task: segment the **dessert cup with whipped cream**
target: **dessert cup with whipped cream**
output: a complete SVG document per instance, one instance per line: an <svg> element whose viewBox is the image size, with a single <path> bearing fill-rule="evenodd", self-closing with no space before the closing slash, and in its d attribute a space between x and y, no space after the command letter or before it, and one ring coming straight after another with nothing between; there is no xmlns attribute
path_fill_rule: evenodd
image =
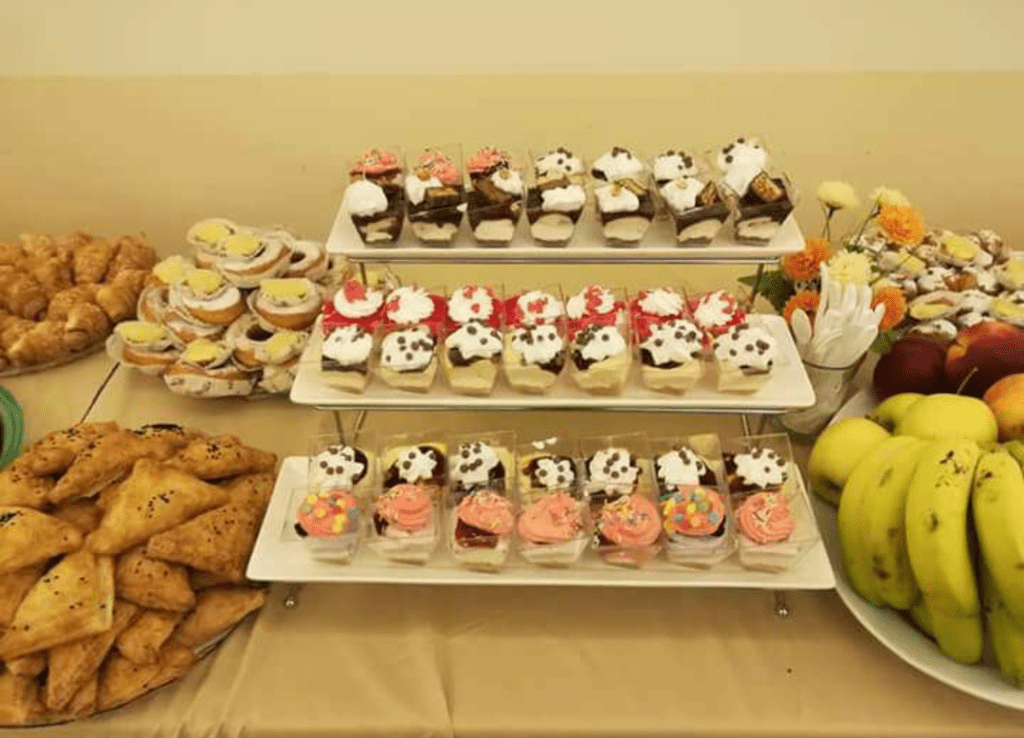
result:
<svg viewBox="0 0 1024 738"><path fill-rule="evenodd" d="M589 531L587 505L582 493L576 459L578 454L575 444L564 439L550 438L520 445L517 453L518 483L521 510L517 524L520 555L529 562L543 566L568 566L577 562L589 545Z"/></svg>
<svg viewBox="0 0 1024 738"><path fill-rule="evenodd" d="M722 392L751 393L758 391L772 378L779 354L779 349L774 337L768 329L756 323L744 323L715 338L713 346L718 376L717 388Z"/></svg>
<svg viewBox="0 0 1024 738"><path fill-rule="evenodd" d="M652 468L658 491L663 524L663 538L668 560L677 565L700 568L708 568L726 559L735 549L734 527L731 522L731 500L726 480L720 440L716 434L702 434L683 438L652 439Z"/></svg>
<svg viewBox="0 0 1024 738"><path fill-rule="evenodd" d="M567 337L564 299L559 285L548 285L539 288L519 290L504 300L503 313L505 328L503 343L502 363L508 384L517 391L532 394L544 394L554 386L566 364L567 356Z"/></svg>
<svg viewBox="0 0 1024 738"><path fill-rule="evenodd" d="M505 246L512 240L523 209L524 185L521 158L496 147L484 147L468 158L467 167L470 183L470 189L467 196L467 216L475 238L480 245Z"/></svg>
<svg viewBox="0 0 1024 738"><path fill-rule="evenodd" d="M408 391L428 392L433 383L438 369L437 349L444 336L447 317L447 308L444 288L425 289L416 285L405 285L392 290L385 299L383 328L377 365L377 373L381 380L391 387Z"/></svg>
<svg viewBox="0 0 1024 738"><path fill-rule="evenodd" d="M632 360L629 339L629 323L626 306L628 299L624 290L590 284L566 300L567 326L569 341L570 374L578 387L591 394L619 394L628 380Z"/></svg>
<svg viewBox="0 0 1024 738"><path fill-rule="evenodd" d="M403 224L405 209L405 185L402 160L397 148L382 149L370 148L354 161L349 170L350 182L344 194L344 206L364 243L371 246L392 245L398 240Z"/></svg>
<svg viewBox="0 0 1024 738"><path fill-rule="evenodd" d="M737 298L726 290L718 290L695 296L689 296L688 301L693 321L704 333L709 344L714 338L727 332L746 321L746 311L741 307Z"/></svg>
<svg viewBox="0 0 1024 738"><path fill-rule="evenodd" d="M598 507L605 502L618 496L638 492L654 498L654 486L650 466L650 445L645 433L632 433L584 438L579 440L581 467L582 490L591 505L592 512L596 513Z"/></svg>
<svg viewBox="0 0 1024 738"><path fill-rule="evenodd" d="M448 443L435 433L418 432L387 436L381 439L380 450L380 471L381 487L385 491L402 484L411 484L423 486L434 500L440 501L447 485Z"/></svg>
<svg viewBox="0 0 1024 738"><path fill-rule="evenodd" d="M702 246L711 243L721 230L729 216L730 210L711 174L691 155L681 150L669 150L654 158L653 175L662 201L673 219L677 243L681 246Z"/></svg>
<svg viewBox="0 0 1024 738"><path fill-rule="evenodd" d="M405 197L410 228L419 240L427 244L442 246L450 244L458 232L463 216L466 193L461 169L462 151L459 145L426 148L414 158L407 159L407 173L405 177Z"/></svg>
<svg viewBox="0 0 1024 738"><path fill-rule="evenodd" d="M595 181L594 196L603 234L608 244L615 246L635 246L641 242L656 214L656 204L650 189L651 178L649 170L641 158L628 149L616 146L593 161L591 174Z"/></svg>
<svg viewBox="0 0 1024 738"><path fill-rule="evenodd" d="M377 464L374 439L363 431L355 445L342 442L337 434L318 435L310 438L308 445L309 450L307 480L308 492L315 493L343 490L353 493L360 500L369 500L375 487Z"/></svg>
<svg viewBox="0 0 1024 738"><path fill-rule="evenodd" d="M723 184L734 201L737 211L736 226L736 239L741 243L753 245L764 245L770 242L794 209L795 193L791 184L786 176L771 173L768 151L758 138L740 137L725 146L715 154L715 162L722 175Z"/></svg>
<svg viewBox="0 0 1024 738"><path fill-rule="evenodd" d="M515 455L516 442L514 433L507 431L491 431L478 433L456 434L449 438L451 453L448 459L448 481L450 493L457 498L478 488L500 484L510 492L514 491L516 478Z"/></svg>
<svg viewBox="0 0 1024 738"><path fill-rule="evenodd" d="M493 288L479 285L462 285L452 292L448 300L448 320L441 361L450 387L459 394L486 396L492 392L497 377L503 346L501 333L503 300Z"/></svg>
<svg viewBox="0 0 1024 738"><path fill-rule="evenodd" d="M526 201L526 212L532 238L537 244L545 246L565 246L571 241L587 200L585 182L586 164L563 146L543 152L531 152L530 159L532 163L529 174Z"/></svg>
<svg viewBox="0 0 1024 738"><path fill-rule="evenodd" d="M330 385L353 392L364 392L369 381L371 360L380 341L380 332L384 317L384 291L366 286L356 279L349 279L323 304L321 321L322 338L320 350L320 377Z"/></svg>
<svg viewBox="0 0 1024 738"><path fill-rule="evenodd" d="M658 391L681 393L690 389L704 376L704 348L703 332L693 323L685 296L671 287L658 287L639 291L630 301L631 335L637 350L642 380L645 386Z"/></svg>
<svg viewBox="0 0 1024 738"><path fill-rule="evenodd" d="M791 497L796 493L795 468L790 440L785 434L770 434L759 436L747 436L728 441L723 448L723 460L727 483L735 508L745 497L758 492L783 492L784 496Z"/></svg>
<svg viewBox="0 0 1024 738"><path fill-rule="evenodd" d="M440 537L440 521L435 498L426 484L403 482L379 491L372 504L368 545L379 554L390 561L411 564L425 564L433 555Z"/></svg>

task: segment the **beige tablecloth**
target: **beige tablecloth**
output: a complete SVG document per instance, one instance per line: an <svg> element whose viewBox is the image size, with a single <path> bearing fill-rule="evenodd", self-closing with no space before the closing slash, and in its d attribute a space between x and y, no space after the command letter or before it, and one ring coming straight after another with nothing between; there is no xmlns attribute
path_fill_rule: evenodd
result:
<svg viewBox="0 0 1024 738"><path fill-rule="evenodd" d="M296 610L283 608L287 587L275 586L270 604L184 680L121 710L69 726L9 732L33 737L208 736L774 736L1019 736L1024 730L1024 715L962 695L903 664L860 627L833 592L792 593L790 618L776 617L771 593L762 591L664 590L317 585L303 588ZM332 427L333 417L275 399L256 401L187 401L170 394L161 383L120 367L106 387L89 417L131 423L174 421L240 436L283 455L304 453L308 435ZM559 432L648 431L657 434L715 430L727 436L740 433L735 417L595 413L511 414L374 414L367 422L370 432L404 428L506 428ZM25 405L32 438L79 418L110 368L102 355L53 372L4 381Z"/></svg>

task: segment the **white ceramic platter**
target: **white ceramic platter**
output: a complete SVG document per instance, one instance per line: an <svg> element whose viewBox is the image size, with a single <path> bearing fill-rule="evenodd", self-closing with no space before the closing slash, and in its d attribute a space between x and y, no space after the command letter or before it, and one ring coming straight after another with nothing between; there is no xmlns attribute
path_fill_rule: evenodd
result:
<svg viewBox="0 0 1024 738"><path fill-rule="evenodd" d="M714 388L715 372L710 366L701 382L689 392L679 395L655 392L641 385L638 367L634 365L630 380L622 394L617 396L595 396L578 389L565 371L551 392L545 395L531 395L514 391L500 378L492 394L485 397L462 396L451 391L440 371L430 392L421 394L395 390L374 377L364 394L354 394L330 386L321 381L319 369L320 332L316 329L301 358L290 396L293 403L324 408L415 410L461 410L565 409L714 412L721 413L775 413L814 405L815 394L785 322L781 316L750 315L750 322L764 326L772 333L780 349L774 375L763 388L752 394L730 394L719 392Z"/></svg>
<svg viewBox="0 0 1024 738"><path fill-rule="evenodd" d="M427 566L391 564L363 545L350 564L333 564L313 559L293 529L294 510L306 489L307 459L303 457L288 457L284 461L248 567L248 578L258 581L311 582L360 582L404 584L463 585L535 585L591 586L752 588L780 590L791 589L830 589L836 583L821 539L816 539L790 570L779 573L749 571L741 568L735 555L710 570L700 571L678 568L659 558L640 570L622 569L604 564L593 551L587 551L578 567L569 569L551 569L532 566L513 554L507 567L498 573L473 572L457 567L440 544L438 552ZM800 479L800 493L808 504L806 489ZM811 515L810 528L816 523Z"/></svg>
<svg viewBox="0 0 1024 738"><path fill-rule="evenodd" d="M596 215L590 205L581 217L574 240L567 247L537 246L529 235L525 215L521 219L512 242L506 247L481 246L476 243L464 218L459 232L450 245L426 246L415 237L406 223L398 241L393 245L365 246L343 206L339 209L326 245L329 252L340 254L361 262L424 263L644 263L774 263L784 254L798 252L804 248L804 238L796 219L791 215L768 244L755 246L743 245L731 240L732 223L728 221L717 239L707 246L681 247L676 245L673 226L667 218L656 219L641 243L633 247L608 246L604 242Z"/></svg>
<svg viewBox="0 0 1024 738"><path fill-rule="evenodd" d="M970 666L957 663L942 654L934 642L919 631L896 611L875 607L861 598L848 583L841 562L841 554L836 523L836 509L815 497L814 504L822 536L835 570L836 588L842 600L859 622L878 640L900 658L915 668L945 684L979 698L1015 709L1024 710L1024 691L1016 689L1003 680L989 657L979 665ZM867 391L854 396L836 415L833 422L849 417L866 415L876 404L875 398Z"/></svg>

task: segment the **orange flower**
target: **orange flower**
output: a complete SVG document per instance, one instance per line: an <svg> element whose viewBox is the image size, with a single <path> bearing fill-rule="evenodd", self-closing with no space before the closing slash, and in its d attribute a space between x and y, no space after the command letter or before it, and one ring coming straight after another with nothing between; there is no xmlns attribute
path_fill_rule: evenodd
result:
<svg viewBox="0 0 1024 738"><path fill-rule="evenodd" d="M922 216L912 206L882 205L878 217L878 224L881 229L892 242L904 246L914 246L920 244L924 236L925 226Z"/></svg>
<svg viewBox="0 0 1024 738"><path fill-rule="evenodd" d="M907 312L907 301L902 291L898 287L893 286L880 289L874 294L871 305L873 308L882 303L885 307L885 312L879 325L879 331L887 331L896 327L905 319Z"/></svg>
<svg viewBox="0 0 1024 738"><path fill-rule="evenodd" d="M791 323L794 312L798 309L802 309L807 313L813 325L814 320L820 301L820 294L816 291L802 291L795 294L787 303L784 308L784 316L787 323Z"/></svg>
<svg viewBox="0 0 1024 738"><path fill-rule="evenodd" d="M824 262L830 257L831 251L830 244L824 239L806 239L805 249L800 252L783 257L781 264L782 271L789 280L793 282L808 281L818 276L820 264Z"/></svg>

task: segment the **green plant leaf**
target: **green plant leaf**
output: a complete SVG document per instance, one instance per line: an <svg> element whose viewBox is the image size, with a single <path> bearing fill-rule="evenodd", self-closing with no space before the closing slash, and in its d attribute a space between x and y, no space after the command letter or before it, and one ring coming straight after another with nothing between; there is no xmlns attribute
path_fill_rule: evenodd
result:
<svg viewBox="0 0 1024 738"><path fill-rule="evenodd" d="M871 350L881 355L888 353L891 349L893 345L900 336L898 332L890 330L880 333L871 347Z"/></svg>
<svg viewBox="0 0 1024 738"><path fill-rule="evenodd" d="M794 286L781 270L772 270L764 273L759 290L759 294L769 301L777 312L781 313L789 299L795 294Z"/></svg>

